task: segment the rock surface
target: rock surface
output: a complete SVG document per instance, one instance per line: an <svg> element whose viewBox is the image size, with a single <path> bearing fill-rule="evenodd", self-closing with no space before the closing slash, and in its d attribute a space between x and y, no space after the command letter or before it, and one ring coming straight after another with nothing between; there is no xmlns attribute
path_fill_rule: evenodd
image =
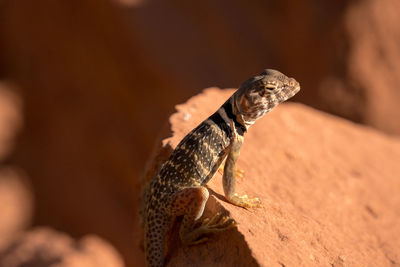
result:
<svg viewBox="0 0 400 267"><path fill-rule="evenodd" d="M22 266L31 267L39 266L66 267L92 266L123 267L124 263L119 253L109 243L98 237L93 235L86 236L77 241L71 237L46 227L27 230L31 225L34 212L34 206L33 187L25 172L18 167L9 163L9 158L13 148L16 135L22 125L21 102L11 85L1 81L0 86L0 267L18 267Z"/></svg>
<svg viewBox="0 0 400 267"><path fill-rule="evenodd" d="M38 266L67 267L120 267L124 266L122 259L116 250L106 242L100 238L95 236L86 236L78 241L76 241L67 235L48 228L36 228L22 235L18 238L4 251L0 253L0 267Z"/></svg>
<svg viewBox="0 0 400 267"><path fill-rule="evenodd" d="M15 168L7 167L1 167L0 170L0 251L5 248L12 239L23 231L30 225L33 215L33 197L26 178L21 172Z"/></svg>
<svg viewBox="0 0 400 267"><path fill-rule="evenodd" d="M1 81L0 84L0 161L5 159L10 153L14 149L15 136L20 130L22 126L22 115L21 98L14 91L15 88L9 83Z"/></svg>
<svg viewBox="0 0 400 267"><path fill-rule="evenodd" d="M150 118L154 117L155 106L161 109L167 119L166 110L174 108L169 102L154 104L154 88L163 88L164 92L158 91L157 96L161 98L177 98L173 90L165 90L172 83L148 59L144 59L131 34L122 20L121 12L108 0L90 0L36 1L23 0L18 2L5 0L1 5L2 22L0 59L4 57L4 66L8 78L19 84L23 95L25 128L18 139L18 145L13 154L12 162L26 171L31 179L35 197L34 225L47 225L75 236L81 236L91 232L108 240L123 254L128 265L133 267L137 261L132 249L134 242L131 231L138 212L132 204L138 196L139 178L159 127L158 123L139 123L144 119L143 112Z"/></svg>
<svg viewBox="0 0 400 267"><path fill-rule="evenodd" d="M348 38L349 48L349 52L346 62L346 69L348 73L347 81L343 80L341 92L345 93L348 88L353 88L353 92L363 93L364 97L365 105L361 111L362 117L362 122L392 134L400 134L400 109L398 108L400 101L400 54L398 47L400 47L400 28L398 27L400 20L398 13L400 10L400 2L395 0L374 0L370 1L360 1L350 6L344 18ZM352 103L347 107L348 111L360 101L359 95L353 94L352 99ZM334 102L339 103L341 97L339 93ZM335 105L332 101L331 105Z"/></svg>
<svg viewBox="0 0 400 267"><path fill-rule="evenodd" d="M33 215L33 195L29 183L24 174L18 167L7 165L7 159L14 147L15 137L22 125L21 100L14 91L15 88L9 83L2 81L0 83L0 250L4 248L12 238L23 231L31 222Z"/></svg>
<svg viewBox="0 0 400 267"><path fill-rule="evenodd" d="M376 131L318 111L300 104L282 104L256 123L248 132L238 162L238 167L245 170L245 177L237 181L237 193L260 197L264 208L248 210L236 207L224 201L221 177L218 172L208 185L211 193L204 216L219 210L231 215L238 223L238 228L224 234L212 236L206 244L190 247L182 247L177 237L172 238L169 259L170 266L354 266L400 266L400 209L400 140L387 136ZM172 137L163 140L163 146L149 170L154 170L170 151L169 146L175 147L182 137L219 107L233 91L211 88L192 98L182 105L177 106L178 112L170 117Z"/></svg>

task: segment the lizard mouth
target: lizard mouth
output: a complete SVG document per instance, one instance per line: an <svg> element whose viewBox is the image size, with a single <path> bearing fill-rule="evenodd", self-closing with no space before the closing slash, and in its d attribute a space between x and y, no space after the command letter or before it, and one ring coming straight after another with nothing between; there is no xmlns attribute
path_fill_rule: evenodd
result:
<svg viewBox="0 0 400 267"><path fill-rule="evenodd" d="M288 87L284 88L278 92L277 91L276 95L279 100L279 103L283 102L287 100L292 97L300 91L300 86L292 87L293 88Z"/></svg>

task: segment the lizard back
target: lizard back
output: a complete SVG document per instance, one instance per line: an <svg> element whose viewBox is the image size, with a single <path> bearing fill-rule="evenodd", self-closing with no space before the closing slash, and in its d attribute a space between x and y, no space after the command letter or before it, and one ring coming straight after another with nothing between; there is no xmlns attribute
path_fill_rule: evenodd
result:
<svg viewBox="0 0 400 267"><path fill-rule="evenodd" d="M237 133L243 135L246 130L236 119L232 111L232 96L212 115L204 121L184 137L161 168L152 181L148 189L147 196L154 195L154 202L150 198L147 202L147 210L150 209L158 208L168 202L170 196L183 188L199 185L205 185L214 175L220 166L226 155L226 151L234 134L232 127L233 124Z"/></svg>

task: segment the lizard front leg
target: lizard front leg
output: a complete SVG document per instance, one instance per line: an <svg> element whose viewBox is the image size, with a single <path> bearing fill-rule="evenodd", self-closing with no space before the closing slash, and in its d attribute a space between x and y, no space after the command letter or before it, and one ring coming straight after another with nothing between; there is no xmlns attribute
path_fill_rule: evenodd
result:
<svg viewBox="0 0 400 267"><path fill-rule="evenodd" d="M198 227L197 221L202 215L209 196L208 190L204 187L200 186L196 186L183 189L175 194L172 203L171 209L173 213L173 216L178 216L183 215L183 219L179 231L180 238L183 244L188 245L193 245L201 243L208 239L204 235L228 230L236 225L235 221L231 218L217 213L211 218L204 219Z"/></svg>
<svg viewBox="0 0 400 267"><path fill-rule="evenodd" d="M235 205L246 208L257 207L261 207L260 199L256 198L248 198L247 195L239 196L235 192L235 176L236 170L235 166L240 153L240 151L243 141L243 137L239 135L235 134L231 141L230 147L228 153L225 163L223 177L223 185L225 196L229 202Z"/></svg>

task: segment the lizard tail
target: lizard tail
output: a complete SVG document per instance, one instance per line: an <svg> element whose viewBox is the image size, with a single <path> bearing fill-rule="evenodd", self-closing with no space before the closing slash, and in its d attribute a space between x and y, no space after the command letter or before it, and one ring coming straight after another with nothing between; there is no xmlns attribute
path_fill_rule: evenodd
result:
<svg viewBox="0 0 400 267"><path fill-rule="evenodd" d="M163 267L164 265L166 249L166 236L169 228L170 222L169 216L166 216L162 213L153 213L148 215L146 222L145 231L145 240L146 262L149 267Z"/></svg>

